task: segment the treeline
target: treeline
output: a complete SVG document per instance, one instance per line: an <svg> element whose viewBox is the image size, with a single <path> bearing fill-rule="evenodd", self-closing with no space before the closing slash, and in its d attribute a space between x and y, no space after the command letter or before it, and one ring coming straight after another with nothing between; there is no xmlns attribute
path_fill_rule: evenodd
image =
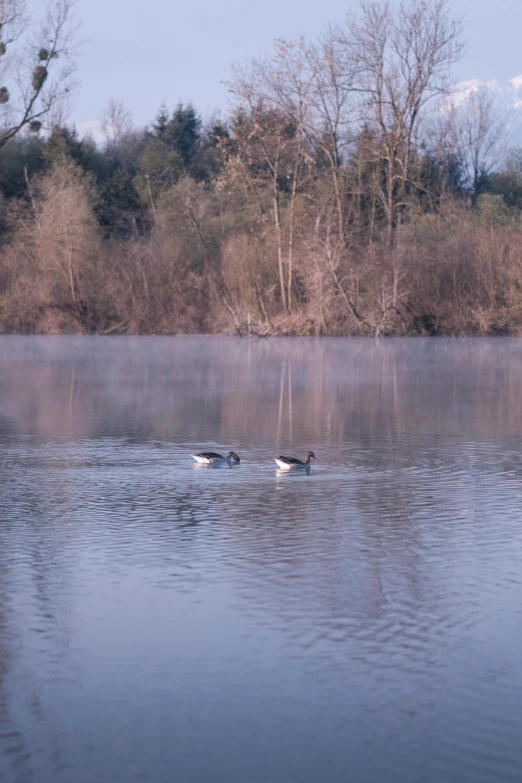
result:
<svg viewBox="0 0 522 783"><path fill-rule="evenodd" d="M163 106L147 130L136 130L124 107L112 101L103 122L105 144L79 138L74 129L57 123L47 135L36 124L0 142L0 330L7 332L164 333L341 334L522 334L522 150L505 148L505 122L488 93L457 94L452 87L451 71L461 54L461 29L444 0L410 0L395 10L381 0L361 4L360 13L329 29L315 41L277 42L270 56L235 69L230 85L231 109L226 118L204 121L192 105Z"/></svg>

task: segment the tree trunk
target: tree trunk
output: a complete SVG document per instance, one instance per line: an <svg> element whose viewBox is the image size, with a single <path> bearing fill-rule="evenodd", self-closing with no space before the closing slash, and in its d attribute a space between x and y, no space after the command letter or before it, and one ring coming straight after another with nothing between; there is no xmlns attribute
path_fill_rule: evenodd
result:
<svg viewBox="0 0 522 783"><path fill-rule="evenodd" d="M280 219L279 200L277 189L277 183L274 183L273 198L274 220L276 232L278 263L281 297L282 305L283 309L287 310L287 302L285 285L283 261L282 244L282 236Z"/></svg>

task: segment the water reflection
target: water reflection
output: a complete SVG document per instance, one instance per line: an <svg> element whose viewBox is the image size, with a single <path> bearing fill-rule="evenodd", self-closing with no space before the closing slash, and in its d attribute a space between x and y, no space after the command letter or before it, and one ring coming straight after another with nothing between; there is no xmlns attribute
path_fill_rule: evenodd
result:
<svg viewBox="0 0 522 783"><path fill-rule="evenodd" d="M521 344L513 340L429 341L151 339L1 338L0 343L0 738L0 780L154 781L187 780L331 780L382 781L516 781L519 777L522 679L520 609L522 593ZM272 458L279 453L305 453L311 447L320 458L310 471L278 471ZM192 461L193 450L229 451L230 443L241 456L241 465L200 465ZM233 382L234 396L222 393Z"/></svg>

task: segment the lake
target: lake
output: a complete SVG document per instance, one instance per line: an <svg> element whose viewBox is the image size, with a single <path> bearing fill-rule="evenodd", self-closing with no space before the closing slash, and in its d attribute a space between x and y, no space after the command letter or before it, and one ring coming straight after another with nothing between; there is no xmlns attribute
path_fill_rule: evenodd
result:
<svg viewBox="0 0 522 783"><path fill-rule="evenodd" d="M313 339L0 337L0 782L198 783L346 783L519 783L522 760L522 341L511 339L417 339L403 340ZM204 448L240 454L240 466L198 469L190 455ZM281 474L272 459L280 454L303 457L308 448L318 457L310 472Z"/></svg>

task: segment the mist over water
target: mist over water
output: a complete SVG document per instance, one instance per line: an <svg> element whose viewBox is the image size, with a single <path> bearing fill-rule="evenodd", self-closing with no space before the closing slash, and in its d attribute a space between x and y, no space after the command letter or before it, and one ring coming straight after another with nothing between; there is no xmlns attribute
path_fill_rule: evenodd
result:
<svg viewBox="0 0 522 783"><path fill-rule="evenodd" d="M2 337L0 345L0 781L112 783L191 781L418 783L519 782L522 757L522 343L517 340L393 340L291 339ZM204 449L238 452L242 464L218 469L197 467L189 455ZM318 456L309 474L280 474L272 460L280 453L302 458L309 448Z"/></svg>

